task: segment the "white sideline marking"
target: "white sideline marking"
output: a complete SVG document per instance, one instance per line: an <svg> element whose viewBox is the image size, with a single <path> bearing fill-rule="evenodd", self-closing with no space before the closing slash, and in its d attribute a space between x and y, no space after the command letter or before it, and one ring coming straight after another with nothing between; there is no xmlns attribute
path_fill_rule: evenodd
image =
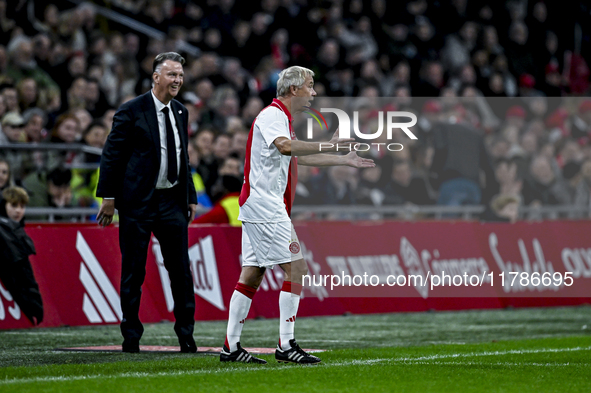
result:
<svg viewBox="0 0 591 393"><path fill-rule="evenodd" d="M231 372L281 371L292 370L292 367L282 368L268 368L262 367L252 368L230 369L223 367L211 370L195 370L151 373L141 372L132 372L108 375L97 374L74 376L41 377L25 378L17 378L0 380L0 385L22 384L40 382L61 382L85 380L90 380L102 378L106 379L123 378L139 378L169 376L177 376L207 374L215 374ZM550 348L515 350L487 352L477 352L424 356L420 357L388 358L361 360L355 360L325 364L315 367L337 367L361 365L370 365L378 363L402 362L412 365L434 364L427 361L430 360L493 356L516 355L542 353L552 353L582 351L587 351L591 350L591 346L587 347L561 348ZM544 367L565 366L569 366L569 363L529 363L497 362L490 365L511 366L539 366ZM473 362L442 362L435 364L448 365L482 365L481 363Z"/></svg>
<svg viewBox="0 0 591 393"><path fill-rule="evenodd" d="M524 363L508 362L486 363L486 364L475 362L440 362L434 363L422 361L416 362L408 362L408 364L415 365L459 365L463 366L470 365L476 365L483 366L481 365L494 366L528 366L551 367L560 367L569 366L571 363Z"/></svg>

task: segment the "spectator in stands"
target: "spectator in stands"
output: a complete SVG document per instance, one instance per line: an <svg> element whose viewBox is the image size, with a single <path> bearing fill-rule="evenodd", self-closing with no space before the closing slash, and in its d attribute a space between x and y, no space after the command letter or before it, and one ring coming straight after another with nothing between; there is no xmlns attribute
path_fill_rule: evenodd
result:
<svg viewBox="0 0 591 393"><path fill-rule="evenodd" d="M258 97L250 97L246 102L242 109L241 116L243 123L249 130L255 118L258 114L263 108L263 104L262 100Z"/></svg>
<svg viewBox="0 0 591 393"><path fill-rule="evenodd" d="M16 112L16 113L20 112L18 101L18 93L16 88L11 84L7 84L0 85L0 93L3 97L6 108L6 113L11 112Z"/></svg>
<svg viewBox="0 0 591 393"><path fill-rule="evenodd" d="M334 33L340 42L346 49L346 62L350 65L354 66L364 62L374 57L378 52L378 47L374 37L371 33L371 21L367 16L363 16L355 23L355 27L353 30L349 30L344 24L337 24Z"/></svg>
<svg viewBox="0 0 591 393"><path fill-rule="evenodd" d="M529 131L522 134L520 143L521 151L527 158L534 156L538 152L539 148L538 138L534 131Z"/></svg>
<svg viewBox="0 0 591 393"><path fill-rule="evenodd" d="M108 131L103 123L99 121L94 121L87 126L82 134L82 139L85 144L91 147L94 147L98 149L103 149L108 133ZM93 152L91 155L86 157L85 162L100 162L100 156L97 157Z"/></svg>
<svg viewBox="0 0 591 393"><path fill-rule="evenodd" d="M564 187L565 199L564 204L573 205L584 205L584 201L588 200L588 195L589 189L583 180L582 165L575 161L570 161L563 166L562 171L562 177L564 180Z"/></svg>
<svg viewBox="0 0 591 393"><path fill-rule="evenodd" d="M442 58L444 62L450 70L455 71L468 63L470 59L470 55L476 48L478 33L478 25L472 21L466 21L457 34L452 34L447 37L445 45L442 51Z"/></svg>
<svg viewBox="0 0 591 393"><path fill-rule="evenodd" d="M52 73L54 71L53 66L51 63L52 60L51 55L52 45L52 41L50 37L47 33L41 32L33 37L33 46L34 58L39 67L49 74L52 78L55 77Z"/></svg>
<svg viewBox="0 0 591 393"><path fill-rule="evenodd" d="M441 205L455 206L480 204L481 202L488 203L495 193L498 186L494 177L494 171L487 152L484 146L483 139L479 132L466 124L439 124L434 131L434 141L435 151L431 171L436 175L439 185L439 195L437 203ZM484 188L480 183L480 169L485 173L486 181Z"/></svg>
<svg viewBox="0 0 591 393"><path fill-rule="evenodd" d="M217 136L213 142L212 151L214 158L220 163L228 157L231 151L232 136L226 133L222 133Z"/></svg>
<svg viewBox="0 0 591 393"><path fill-rule="evenodd" d="M0 44L5 45L9 40L11 31L16 27L16 22L7 16L7 0L0 0Z"/></svg>
<svg viewBox="0 0 591 393"><path fill-rule="evenodd" d="M93 118L89 112L86 109L82 108L77 108L79 109L72 110L70 113L78 120L79 128L81 131L86 130L89 125L93 122Z"/></svg>
<svg viewBox="0 0 591 393"><path fill-rule="evenodd" d="M59 11L58 7L54 4L47 4L43 12L43 21L33 21L35 29L48 35L53 41L57 40L59 33Z"/></svg>
<svg viewBox="0 0 591 393"><path fill-rule="evenodd" d="M44 172L33 173L25 178L23 182L23 187L28 191L30 198L29 205L33 207L73 207L71 183L72 175L71 170L58 167L48 173Z"/></svg>
<svg viewBox="0 0 591 393"><path fill-rule="evenodd" d="M434 202L429 198L429 194L425 182L422 178L414 177L412 173L410 163L406 161L400 161L394 163L392 170L391 179L384 188L385 199L383 204L390 205L400 205L410 203L420 205L426 205Z"/></svg>
<svg viewBox="0 0 591 393"><path fill-rule="evenodd" d="M212 97L209 102L210 105L213 110L213 115L209 122L210 125L221 132L227 132L228 117L239 115L239 106L240 102L237 93L230 87L225 85L216 89Z"/></svg>
<svg viewBox="0 0 591 393"><path fill-rule="evenodd" d="M494 197L490 205L481 216L481 221L498 222L508 222L513 223L517 221L519 214L519 198L511 195L499 195Z"/></svg>
<svg viewBox="0 0 591 393"><path fill-rule="evenodd" d="M99 207L101 200L95 197L95 192L98 184L99 172L98 167L101 155L93 152L84 152L79 156L81 163L87 165L87 167L77 168L72 169L72 177L71 184L73 199L77 206L88 207ZM98 121L94 121L85 129L82 135L82 140L85 145L102 150L105 144L108 132L104 125ZM96 165L94 168L92 164Z"/></svg>
<svg viewBox="0 0 591 393"><path fill-rule="evenodd" d="M229 154L222 162L217 173L217 179L215 183L212 187L211 198L214 203L218 202L223 196L230 192L228 186L232 181L224 178L228 176L242 180L244 176L242 165L243 161L239 158L237 154Z"/></svg>
<svg viewBox="0 0 591 393"><path fill-rule="evenodd" d="M239 159L243 162L245 157L249 132L245 129L240 129L233 133L231 143L230 151L238 156Z"/></svg>
<svg viewBox="0 0 591 393"><path fill-rule="evenodd" d="M5 139L9 143L21 143L26 141L26 135L24 131L24 119L19 113L15 112L10 112L3 116L1 121L2 125L2 131L4 135Z"/></svg>
<svg viewBox="0 0 591 393"><path fill-rule="evenodd" d="M85 103L85 109L89 111L93 119L97 119L103 116L106 111L109 107L109 105L104 94L100 88L99 81L96 79L89 78L86 80Z"/></svg>
<svg viewBox="0 0 591 393"><path fill-rule="evenodd" d="M213 95L214 91L214 86L210 79L204 78L198 81L195 85L194 91L197 98L197 104L200 108L203 107L209 107L209 101Z"/></svg>
<svg viewBox="0 0 591 393"><path fill-rule="evenodd" d="M20 111L23 112L28 109L33 107L40 106L38 90L36 81L32 78L24 78L18 82L17 86L17 90L19 99L19 103Z"/></svg>
<svg viewBox="0 0 591 393"><path fill-rule="evenodd" d="M69 88L63 90L62 99L61 98L62 105L59 112L61 114L69 111L73 111L77 109L86 107L87 86L86 77L80 76L72 80L72 82Z"/></svg>
<svg viewBox="0 0 591 393"><path fill-rule="evenodd" d="M324 205L351 205L356 203L358 198L357 190L359 181L357 168L342 166L334 166L312 179L311 182L314 195L317 195L318 203Z"/></svg>
<svg viewBox="0 0 591 393"><path fill-rule="evenodd" d="M536 66L535 68L534 57L531 48L528 44L529 35L527 25L521 21L514 21L509 28L509 42L506 49L507 57L510 62L510 68L517 77L520 77L524 74L535 74Z"/></svg>
<svg viewBox="0 0 591 393"><path fill-rule="evenodd" d="M35 107L26 110L23 114L24 130L26 137L26 142L39 143L43 142L47 136L47 132L44 127L47 118L44 111L39 108ZM47 159L48 155L46 151L38 150L25 150L18 153L22 158L22 164L21 169L18 175L21 180L30 173L35 171L42 170L47 163Z"/></svg>
<svg viewBox="0 0 591 393"><path fill-rule="evenodd" d="M576 206L583 208L589 209L589 213L588 218L591 218L591 158L589 158L581 164L581 180L577 187L577 193L574 202Z"/></svg>
<svg viewBox="0 0 591 393"><path fill-rule="evenodd" d="M330 38L325 41L319 49L318 56L318 69L317 78L319 81L328 82L331 77L331 74L334 74L338 64L342 61L341 49L338 43L335 39Z"/></svg>
<svg viewBox="0 0 591 393"><path fill-rule="evenodd" d="M439 62L434 61L426 63L421 69L420 74L421 81L417 87L415 94L419 96L430 97L436 97L440 95L440 90L445 86L444 75L444 70L442 66Z"/></svg>
<svg viewBox="0 0 591 393"><path fill-rule="evenodd" d="M383 168L378 163L374 168L368 168L361 172L358 195L359 195L359 204L366 204L376 206L381 206L384 202L386 195L384 191L384 185L382 179ZM298 178L301 179L301 174L298 170ZM313 200L313 195L308 198ZM298 190L296 188L296 196Z"/></svg>
<svg viewBox="0 0 591 393"><path fill-rule="evenodd" d="M583 159L583 152L581 148L580 144L571 138L563 138L560 142L558 147L558 151L557 160L559 164L564 167L567 163L572 162L581 162Z"/></svg>
<svg viewBox="0 0 591 393"><path fill-rule="evenodd" d="M562 179L557 177L553 170L549 159L541 154L532 159L530 166L530 178L526 180L523 189L524 205L554 205L568 203L569 198L566 192L565 185Z"/></svg>
<svg viewBox="0 0 591 393"><path fill-rule="evenodd" d="M7 113L7 109L4 96L1 93L0 95L0 119ZM0 127L0 132L1 130L1 125Z"/></svg>
<svg viewBox="0 0 591 393"><path fill-rule="evenodd" d="M4 78L3 74L4 75L7 69L7 65L8 65L7 59L6 48L2 45L0 45L0 81L1 83Z"/></svg>
<svg viewBox="0 0 591 393"><path fill-rule="evenodd" d="M116 111L115 109L111 108L112 109L107 109L107 110L100 120L105 126L108 131L109 133L112 127L113 119L113 118Z"/></svg>
<svg viewBox="0 0 591 393"><path fill-rule="evenodd" d="M32 78L37 84L38 88L42 91L48 91L50 90L59 91L59 87L55 81L42 69L37 64L34 58L33 47L33 40L26 36L22 35L12 39L7 48L9 62L9 66L7 70L7 75L15 81L20 81L26 78Z"/></svg>
<svg viewBox="0 0 591 393"><path fill-rule="evenodd" d="M49 143L72 144L80 141L81 137L79 121L73 114L64 114L59 117L50 133ZM77 155L75 151L59 150L57 151L50 151L48 155L48 161L47 166L50 170L64 164L69 164L73 162Z"/></svg>
<svg viewBox="0 0 591 393"><path fill-rule="evenodd" d="M222 71L222 75L226 80L234 91L237 92L239 100L239 105L238 109L245 104L247 99L252 95L253 91L251 90L253 81L242 67L239 59L232 58L225 59Z"/></svg>
<svg viewBox="0 0 591 393"><path fill-rule="evenodd" d="M554 64L550 64L545 67L544 81L541 84L541 89L544 94L549 97L555 97L562 96L564 88L562 75L560 74L558 66Z"/></svg>
<svg viewBox="0 0 591 393"><path fill-rule="evenodd" d="M28 256L36 253L32 239L27 235L24 229L24 215L29 199L26 191L20 187L8 187L2 191L2 198L0 198L0 259L2 263L0 267L0 280L15 302L34 326L42 323L44 314L42 298Z"/></svg>
<svg viewBox="0 0 591 393"><path fill-rule="evenodd" d="M24 131L24 121L21 115L15 112L5 114L1 121L2 127L2 131L5 143L9 145L16 145L24 143L26 140L26 135ZM7 148L0 150L0 156L7 160L10 164L13 175L16 179L21 179L25 171L25 157L20 151L15 149Z"/></svg>
<svg viewBox="0 0 591 393"><path fill-rule="evenodd" d="M298 165L298 181L296 187L294 201L294 205L317 205L321 204L316 198L317 196L314 191L311 181L317 169L309 166L302 165ZM299 217L309 217L310 214L305 213L298 216Z"/></svg>
<svg viewBox="0 0 591 393"><path fill-rule="evenodd" d="M224 175L220 174L220 183L221 187L220 192L221 196L210 211L196 218L193 222L196 223L226 223L232 226L242 226L241 221L238 220L239 208L239 197L243 182L242 176L240 177L234 175L226 174ZM233 158L229 157L226 161L236 160ZM225 163L221 169L227 166Z"/></svg>
<svg viewBox="0 0 591 393"><path fill-rule="evenodd" d="M199 157L199 164L196 169L202 178L206 189L207 194L211 196L211 188L217 179L218 163L213 154L213 144L215 136L212 130L208 128L203 128L195 135L195 144Z"/></svg>
<svg viewBox="0 0 591 393"><path fill-rule="evenodd" d="M25 133L27 142L39 143L47 137L47 130L44 128L47 121L47 117L45 113L42 109L38 108L31 108L23 112L24 128Z"/></svg>
<svg viewBox="0 0 591 393"><path fill-rule="evenodd" d="M205 208L209 208L213 206L209 196L206 192L205 185L202 177L198 170L200 163L200 155L199 151L195 137L190 137L188 145L188 150L189 166L191 171L193 183L197 194L198 205Z"/></svg>
<svg viewBox="0 0 591 393"><path fill-rule="evenodd" d="M13 179L11 175L10 165L8 161L2 158L0 158L0 196L2 192L2 191L8 187L15 185Z"/></svg>
<svg viewBox="0 0 591 393"><path fill-rule="evenodd" d="M510 195L520 199L523 185L523 181L518 177L518 167L515 160L502 159L496 163L495 173L496 179L499 184L499 195Z"/></svg>

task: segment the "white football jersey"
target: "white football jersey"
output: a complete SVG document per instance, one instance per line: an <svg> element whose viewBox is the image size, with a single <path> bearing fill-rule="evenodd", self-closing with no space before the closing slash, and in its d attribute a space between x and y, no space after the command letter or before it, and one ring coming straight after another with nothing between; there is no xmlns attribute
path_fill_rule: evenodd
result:
<svg viewBox="0 0 591 393"><path fill-rule="evenodd" d="M289 221L292 201L297 179L297 158L281 154L274 144L275 139L282 137L296 139L291 126L291 115L285 106L279 100L274 99L272 104L262 110L254 121L248 138L244 169L245 177L239 201L240 205L240 211L238 219L245 222L258 223Z"/></svg>

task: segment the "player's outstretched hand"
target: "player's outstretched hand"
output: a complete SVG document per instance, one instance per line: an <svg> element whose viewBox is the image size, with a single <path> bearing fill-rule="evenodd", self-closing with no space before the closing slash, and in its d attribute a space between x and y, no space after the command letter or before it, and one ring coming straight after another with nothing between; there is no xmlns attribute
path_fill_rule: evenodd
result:
<svg viewBox="0 0 591 393"><path fill-rule="evenodd" d="M339 130L337 127L337 129L333 135L329 143L343 147L347 147L353 145L357 143L354 138L339 138Z"/></svg>
<svg viewBox="0 0 591 393"><path fill-rule="evenodd" d="M356 152L354 151L351 152L344 156L346 165L357 168L371 168L376 166L374 161L371 159L361 158L363 157L358 156Z"/></svg>

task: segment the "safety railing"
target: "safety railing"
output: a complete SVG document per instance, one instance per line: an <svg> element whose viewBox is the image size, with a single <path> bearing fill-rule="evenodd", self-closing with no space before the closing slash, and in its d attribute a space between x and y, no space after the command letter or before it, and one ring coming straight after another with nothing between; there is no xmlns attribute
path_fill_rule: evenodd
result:
<svg viewBox="0 0 591 393"><path fill-rule="evenodd" d="M102 149L100 148L90 146L80 143L0 143L0 151L6 150L21 151L69 151L89 153L98 155L102 155Z"/></svg>
<svg viewBox="0 0 591 393"><path fill-rule="evenodd" d="M419 206L415 205L401 206L382 206L378 207L368 206L349 205L303 206L293 206L292 213L292 219L301 221L312 220L379 220L388 219L412 221L449 219L454 220L481 220L481 216L486 207L480 205L466 206ZM34 222L94 222L94 217L98 212L98 208L82 208L78 207L66 208L48 208L28 207L25 214L28 220ZM568 205L560 206L521 207L519 211L520 220L532 221L566 219L591 219L591 208ZM197 216L206 213L209 209L198 205Z"/></svg>
<svg viewBox="0 0 591 393"><path fill-rule="evenodd" d="M83 223L92 222L96 222L95 217L99 210L98 208L82 207L68 207L60 208L38 207L27 207L25 214L28 222L45 222L49 223L62 222ZM210 209L198 206L197 211L197 216L205 213Z"/></svg>
<svg viewBox="0 0 591 393"><path fill-rule="evenodd" d="M443 206L439 205L423 206L409 204L398 206L349 206L343 205L321 206L294 206L292 210L292 217L301 220L322 219L337 220L341 219L350 220L361 220L398 219L414 221L429 219L447 219L480 220L486 209L484 205L456 206ZM519 208L519 219L529 221L567 219L591 219L591 208L569 205L561 205L559 206L525 206Z"/></svg>

